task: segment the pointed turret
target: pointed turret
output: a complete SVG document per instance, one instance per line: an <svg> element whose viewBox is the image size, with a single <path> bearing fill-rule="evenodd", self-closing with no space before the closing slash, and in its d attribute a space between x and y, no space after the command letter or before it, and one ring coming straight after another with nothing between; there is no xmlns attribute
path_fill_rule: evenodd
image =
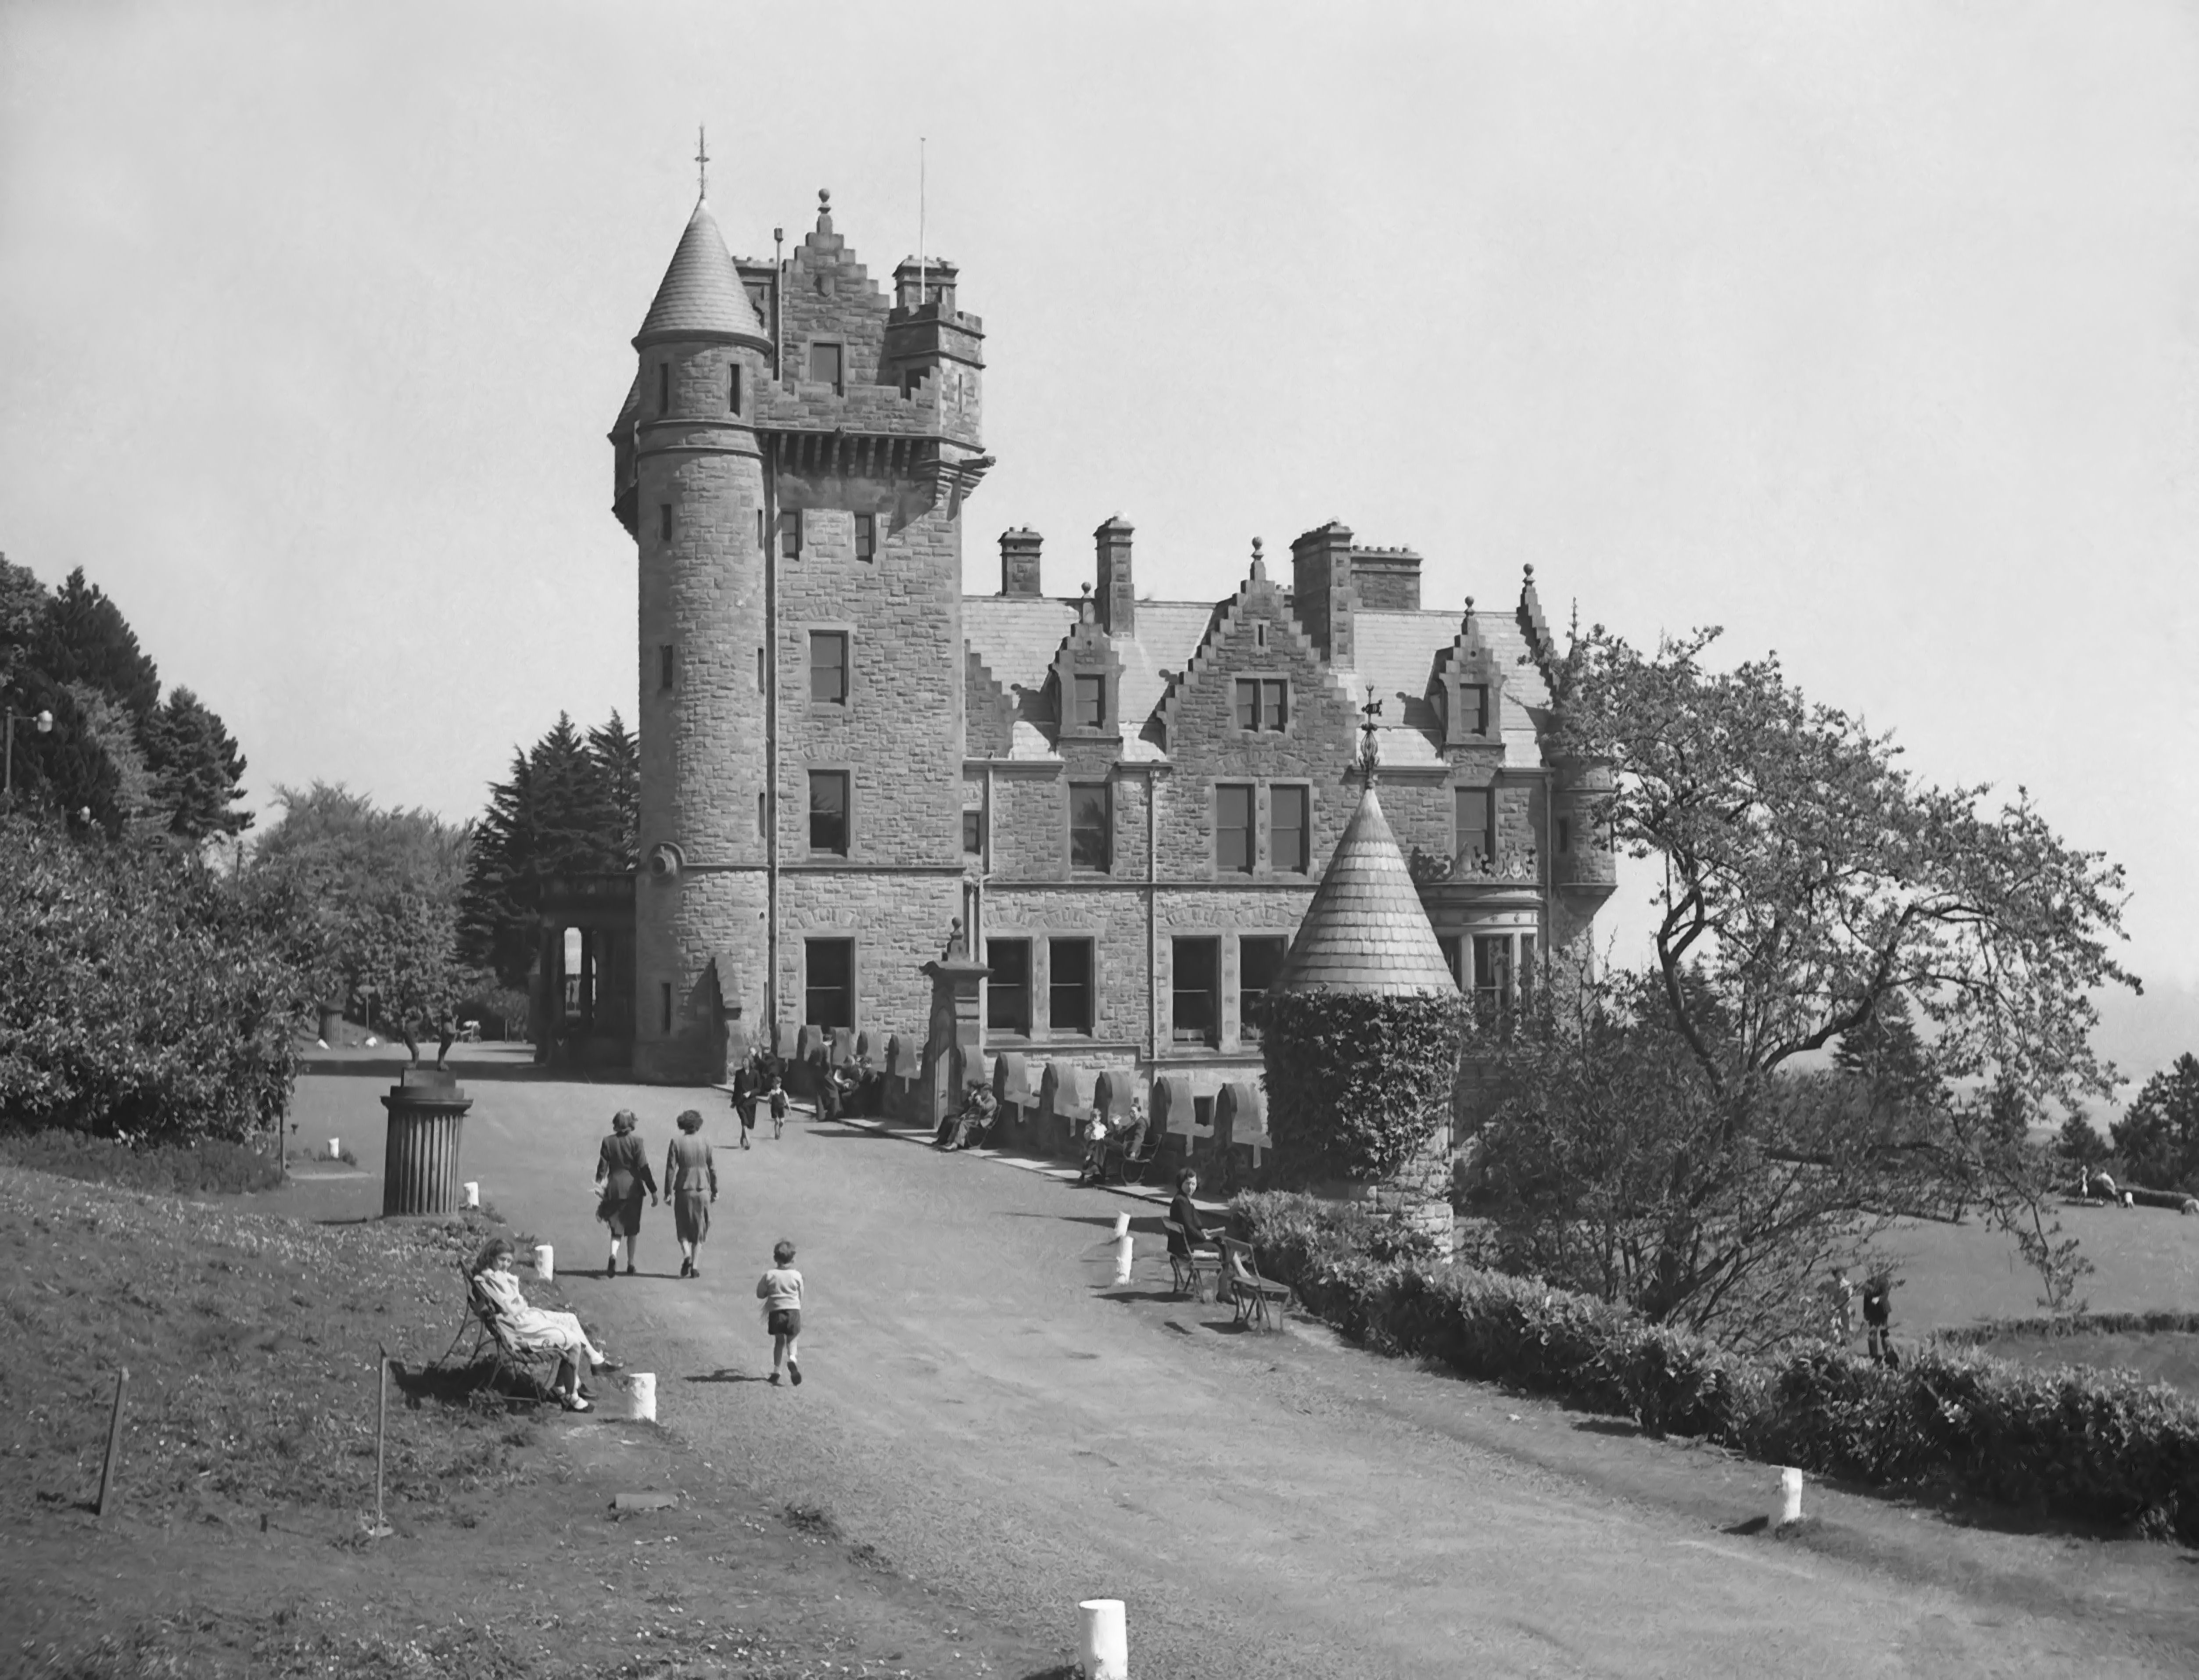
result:
<svg viewBox="0 0 2199 1680"><path fill-rule="evenodd" d="M768 352L770 342L707 202L698 201L633 344L638 348L671 340L741 341Z"/></svg>
<svg viewBox="0 0 2199 1680"><path fill-rule="evenodd" d="M1369 744L1361 761L1367 773L1361 802L1338 844L1272 989L1283 994L1321 990L1391 996L1454 993L1456 987L1375 790L1369 718Z"/></svg>

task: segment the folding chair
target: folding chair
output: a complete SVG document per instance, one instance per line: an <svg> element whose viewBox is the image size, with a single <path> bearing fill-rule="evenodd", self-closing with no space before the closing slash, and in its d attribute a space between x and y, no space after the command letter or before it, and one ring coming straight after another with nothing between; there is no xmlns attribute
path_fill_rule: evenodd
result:
<svg viewBox="0 0 2199 1680"><path fill-rule="evenodd" d="M479 1362L485 1350L493 1349L495 1354L488 1373L476 1386L491 1387L503 1377L533 1388L533 1399L538 1402L552 1397L555 1388L533 1368L546 1361L553 1363L559 1356L554 1350L524 1348L511 1340L509 1331L473 1275L461 1266L467 1301L467 1321L462 1322L444 1355L431 1368L446 1367L470 1330L475 1339L464 1362L468 1368Z"/></svg>
<svg viewBox="0 0 2199 1680"><path fill-rule="evenodd" d="M1231 1292L1238 1323L1248 1325L1257 1323L1263 1330L1274 1327L1268 1303L1274 1300L1279 1310L1287 1306L1292 1292L1289 1286L1260 1275L1250 1245L1240 1240L1224 1236L1220 1238L1226 1265L1225 1280Z"/></svg>
<svg viewBox="0 0 2199 1680"><path fill-rule="evenodd" d="M1111 1157L1116 1166L1119 1181L1126 1185L1143 1184L1147 1170L1158 1156L1165 1139L1160 1129L1149 1125L1134 1152L1122 1149L1117 1146L1111 1146Z"/></svg>
<svg viewBox="0 0 2199 1680"><path fill-rule="evenodd" d="M1218 1284L1222 1269L1221 1256L1210 1251L1193 1251L1187 1253L1176 1252L1176 1242L1189 1249L1181 1226L1173 1220L1163 1220L1164 1229L1173 1240L1169 1253L1175 1292L1180 1295L1190 1295L1201 1301L1211 1298L1210 1292L1200 1286L1203 1278L1212 1277Z"/></svg>

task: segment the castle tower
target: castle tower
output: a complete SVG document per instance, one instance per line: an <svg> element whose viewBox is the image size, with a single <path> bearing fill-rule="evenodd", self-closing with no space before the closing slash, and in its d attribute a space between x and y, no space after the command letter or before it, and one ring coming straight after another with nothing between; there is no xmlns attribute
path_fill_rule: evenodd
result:
<svg viewBox="0 0 2199 1680"><path fill-rule="evenodd" d="M614 441L621 458L617 512L638 543L640 790L635 954L635 1072L645 1079L689 1082L722 1077L729 1048L763 1020L768 924L767 615L767 483L757 426L772 372L773 347L706 202L699 200L634 342L639 374Z"/></svg>

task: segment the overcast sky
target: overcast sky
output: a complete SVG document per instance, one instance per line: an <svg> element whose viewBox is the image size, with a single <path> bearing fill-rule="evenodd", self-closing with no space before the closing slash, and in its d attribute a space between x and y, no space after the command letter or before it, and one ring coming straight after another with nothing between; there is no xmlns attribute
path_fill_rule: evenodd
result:
<svg viewBox="0 0 2199 1680"><path fill-rule="evenodd" d="M1636 639L1718 622L1734 656L1776 648L1800 686L1895 731L1923 777L2028 786L2063 834L2129 866L2128 955L2152 995L2114 1026L2126 1063L2199 1043L2199 777L2190 766L2199 712L2199 9L2188 3L1928 3L1285 6L153 6L15 0L0 5L0 548L51 583L79 564L120 602L169 681L194 686L242 742L254 802L318 777L459 818L562 708L585 723L634 709L633 548L610 515L610 427L633 370L630 343L694 199L696 125L709 125L714 208L738 253L769 254L775 225L798 240L829 186L839 229L881 277L918 243L918 139L929 142L928 245L962 265L961 302L986 320L989 477L965 517L969 586L997 587L996 534L1027 523L1047 536L1046 586L1068 594L1091 575L1091 529L1112 512L1134 522L1142 591L1211 598L1234 586L1255 534L1274 551L1325 519L1425 555L1426 603L1509 605L1531 562L1548 604Z"/></svg>

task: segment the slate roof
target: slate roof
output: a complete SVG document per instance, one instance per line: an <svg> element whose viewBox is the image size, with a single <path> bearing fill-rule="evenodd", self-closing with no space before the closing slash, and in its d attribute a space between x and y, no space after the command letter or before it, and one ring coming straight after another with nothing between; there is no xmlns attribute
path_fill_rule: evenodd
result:
<svg viewBox="0 0 2199 1680"><path fill-rule="evenodd" d="M639 346L659 338L697 335L744 337L766 348L769 344L719 228L706 203L698 201L634 342Z"/></svg>
<svg viewBox="0 0 2199 1680"><path fill-rule="evenodd" d="M1380 611L1361 609L1355 613L1356 668L1335 674L1356 707L1371 693L1386 702L1379 733L1381 761L1397 767L1443 765L1441 720L1427 693L1439 659L1457 637L1462 614L1442 610ZM1053 721L1041 703L1056 653L1078 617L1078 602L1054 598L972 594L963 601L964 640L1018 706L1012 758L1053 758ZM1136 634L1113 640L1123 669L1118 720L1124 762L1163 759L1167 755L1143 733L1175 677L1192 662L1216 617L1216 604L1140 600L1136 606ZM1482 611L1476 622L1505 675L1498 721L1509 763L1539 762L1535 715L1549 705L1547 687L1512 615Z"/></svg>
<svg viewBox="0 0 2199 1680"><path fill-rule="evenodd" d="M1292 942L1273 989L1287 994L1327 990L1394 996L1454 991L1454 981L1373 785L1365 790Z"/></svg>

